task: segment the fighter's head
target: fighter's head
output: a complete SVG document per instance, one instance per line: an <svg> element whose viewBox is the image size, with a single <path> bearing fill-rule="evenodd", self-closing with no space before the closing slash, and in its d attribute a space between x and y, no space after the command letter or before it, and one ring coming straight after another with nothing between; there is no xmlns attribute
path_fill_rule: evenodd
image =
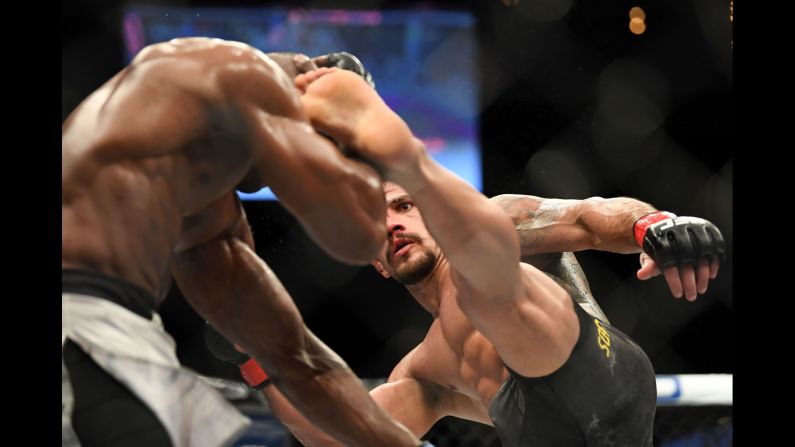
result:
<svg viewBox="0 0 795 447"><path fill-rule="evenodd" d="M385 198L387 205L386 217L387 221L387 240L378 257L372 264L380 274L386 278L392 277L404 285L413 285L423 280L431 274L439 261L441 253L440 249L427 230L419 210L405 190L395 183L385 182L384 187Z"/></svg>

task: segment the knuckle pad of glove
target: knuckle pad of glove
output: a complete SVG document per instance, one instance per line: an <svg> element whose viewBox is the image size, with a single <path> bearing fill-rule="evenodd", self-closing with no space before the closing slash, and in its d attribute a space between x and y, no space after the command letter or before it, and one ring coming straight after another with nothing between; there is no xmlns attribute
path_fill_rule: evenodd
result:
<svg viewBox="0 0 795 447"><path fill-rule="evenodd" d="M676 260L672 255L673 251L671 249L670 244L667 238L647 234L647 235L644 239L644 244L643 249L655 262L660 267L665 267L676 264Z"/></svg>
<svg viewBox="0 0 795 447"><path fill-rule="evenodd" d="M671 255L674 260L673 264L679 265L688 264L695 264L696 260L694 243L691 237L692 234L686 226L680 225L675 226L667 230L663 236L669 240L669 245L671 248Z"/></svg>
<svg viewBox="0 0 795 447"><path fill-rule="evenodd" d="M715 225L708 221L705 226L705 231L708 235L711 241L712 253L717 256L720 262L724 261L726 257L725 248L725 242L721 233L719 229Z"/></svg>
<svg viewBox="0 0 795 447"><path fill-rule="evenodd" d="M666 267L678 264L676 243L675 236L670 230L675 227L668 221L663 221L649 227L644 238L644 250L651 255L659 267Z"/></svg>
<svg viewBox="0 0 795 447"><path fill-rule="evenodd" d="M717 246L707 229L707 225L703 224L694 226L688 229L694 242L696 251L696 255L699 260L704 257L711 259L717 255Z"/></svg>
<svg viewBox="0 0 795 447"><path fill-rule="evenodd" d="M697 264L702 257L712 258L717 256L721 262L725 259L725 243L719 229L709 221L700 218L683 216L659 222L650 226L647 230L644 239L643 249L661 266L665 267L673 265Z"/></svg>
<svg viewBox="0 0 795 447"><path fill-rule="evenodd" d="M250 357L246 354L235 349L234 345L219 332L209 324L205 324L204 329L204 336L206 345L212 354L218 359L227 362L239 365L247 361Z"/></svg>
<svg viewBox="0 0 795 447"><path fill-rule="evenodd" d="M678 236L682 236L676 238L677 248L677 257L680 263L685 264L697 264L700 257L700 245L696 233L692 227L684 226L680 231Z"/></svg>

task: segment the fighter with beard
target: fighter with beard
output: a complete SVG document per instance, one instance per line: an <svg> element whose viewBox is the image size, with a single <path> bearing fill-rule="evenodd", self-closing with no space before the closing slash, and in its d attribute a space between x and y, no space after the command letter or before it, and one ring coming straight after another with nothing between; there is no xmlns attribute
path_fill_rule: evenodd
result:
<svg viewBox="0 0 795 447"><path fill-rule="evenodd" d="M372 264L382 276L397 279L434 318L425 339L402 359L384 384L370 392L387 412L419 436L444 416L454 416L495 426L504 446L547 445L651 445L656 399L655 373L645 352L627 335L585 311L577 302L570 284L565 287L534 266L521 261L522 256L593 248L623 253L647 252L639 278L651 277L660 265L675 296L684 290L690 300L692 290L705 291L709 276L713 278L723 254L723 241L716 227L703 219L674 216L632 199L590 199L582 201L543 201L529 196L503 197L490 200L433 160L405 123L361 79L337 70L320 69L295 78L312 126L353 148L383 173L388 241ZM335 445L317 433L307 421L290 417L290 409L272 388L266 391L273 409L305 445ZM544 219L554 216L554 226Z"/></svg>

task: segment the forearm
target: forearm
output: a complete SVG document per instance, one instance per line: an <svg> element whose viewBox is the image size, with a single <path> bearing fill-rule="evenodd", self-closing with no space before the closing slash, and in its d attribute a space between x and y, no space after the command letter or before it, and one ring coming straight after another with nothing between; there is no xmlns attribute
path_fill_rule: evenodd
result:
<svg viewBox="0 0 795 447"><path fill-rule="evenodd" d="M633 198L622 197L604 199L600 198L592 198L582 201L582 207L578 215L577 224L589 234L591 245L585 248L626 254L642 252L641 247L635 242L633 230L635 222L644 215L656 211L651 205ZM560 251L572 251L584 249L575 247L571 249L565 249Z"/></svg>
<svg viewBox="0 0 795 447"><path fill-rule="evenodd" d="M546 199L532 196L507 194L494 197L490 200L497 204L507 212L513 221L520 239L522 255L527 256L543 253L571 252L592 249L621 253L635 253L641 251L633 236L633 227L638 218L656 210L652 206L636 199L623 197L605 199L598 197L580 200Z"/></svg>
<svg viewBox="0 0 795 447"><path fill-rule="evenodd" d="M299 312L289 295L273 272L251 249L247 243L236 237L214 240L176 255L172 267L172 272L184 297L199 314L226 337L237 343L253 356L268 357L279 352L300 348L305 342L301 339L304 325ZM263 365L274 375L273 365Z"/></svg>
<svg viewBox="0 0 795 447"><path fill-rule="evenodd" d="M282 424L299 440L301 444L307 447L321 446L338 447L344 446L319 429L292 406L285 396L280 392L276 386L270 385L261 391L268 401L270 408Z"/></svg>
<svg viewBox="0 0 795 447"><path fill-rule="evenodd" d="M513 287L517 281L505 281L512 270L519 276L518 265L520 258L518 238L508 215L498 206L490 201L477 190L431 159L422 149L418 158L413 165L387 171L386 177L404 187L418 206L431 235L440 246L446 258L458 273L466 277L469 283L477 289L499 295L503 292L511 293L505 287ZM415 144L422 144L417 139Z"/></svg>
<svg viewBox="0 0 795 447"><path fill-rule="evenodd" d="M310 333L308 337L307 350L301 358L286 359L285 363L290 365L289 372L273 379L274 383L295 408L299 410L308 421L312 421L318 428L347 446L418 446L420 441L405 428L395 423L373 400L361 382L342 361L329 363L327 359L337 357L319 340ZM317 439L318 431L301 424L299 432L311 441L321 442L324 438L321 433Z"/></svg>
<svg viewBox="0 0 795 447"><path fill-rule="evenodd" d="M433 390L425 390L419 380L405 379L394 382L388 382L377 387L370 393L378 404L393 418L401 423L418 436L424 436L444 414L446 403L446 390L435 392L440 387L436 386ZM428 387L434 387L430 383ZM429 405L429 401L434 403Z"/></svg>
<svg viewBox="0 0 795 447"><path fill-rule="evenodd" d="M635 222L644 215L657 211L654 207L649 204L633 198L625 197L604 199L597 198L584 201L586 205L581 217L582 225L595 236L594 249L619 253L638 253L642 250L635 241L633 230Z"/></svg>

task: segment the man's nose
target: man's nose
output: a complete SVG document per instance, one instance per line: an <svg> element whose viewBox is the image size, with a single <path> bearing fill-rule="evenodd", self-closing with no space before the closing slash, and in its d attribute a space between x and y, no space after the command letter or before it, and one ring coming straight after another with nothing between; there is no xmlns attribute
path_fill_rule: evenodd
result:
<svg viewBox="0 0 795 447"><path fill-rule="evenodd" d="M392 236L395 232L405 232L406 228L405 227L400 219L395 217L387 216L387 224L388 236Z"/></svg>

